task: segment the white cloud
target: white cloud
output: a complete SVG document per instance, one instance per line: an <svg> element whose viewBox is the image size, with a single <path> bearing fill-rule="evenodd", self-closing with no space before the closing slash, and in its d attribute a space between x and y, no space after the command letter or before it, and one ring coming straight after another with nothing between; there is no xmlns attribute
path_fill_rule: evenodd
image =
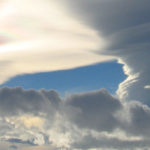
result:
<svg viewBox="0 0 150 150"><path fill-rule="evenodd" d="M150 85L145 85L144 88L146 89L150 89Z"/></svg>
<svg viewBox="0 0 150 150"><path fill-rule="evenodd" d="M0 56L0 66L3 70L0 74L0 83L2 83L9 79L9 78L19 74L30 73L59 70L62 69L67 69L104 61L112 59L112 57L101 55L96 54L95 50L102 49L106 45L105 40L101 37L99 35L96 30L92 29L78 21L72 18L66 11L63 6L58 4L58 2L51 0L11 0L5 0L3 6L2 4L0 19L0 31L1 35ZM6 62L6 66L2 65Z"/></svg>

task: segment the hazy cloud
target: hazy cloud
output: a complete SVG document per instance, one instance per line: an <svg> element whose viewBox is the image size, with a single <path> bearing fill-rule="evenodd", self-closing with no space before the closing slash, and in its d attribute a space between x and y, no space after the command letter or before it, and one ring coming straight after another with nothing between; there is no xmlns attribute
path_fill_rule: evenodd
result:
<svg viewBox="0 0 150 150"><path fill-rule="evenodd" d="M150 141L148 140L122 140L120 139L107 137L95 138L89 135L89 136L84 137L80 142L74 143L73 146L75 148L84 150L89 149L96 148L100 149L99 148L113 149L117 149L130 150L128 149L136 150L138 148L145 149L143 148L148 148L150 145Z"/></svg>
<svg viewBox="0 0 150 150"><path fill-rule="evenodd" d="M11 144L10 149L18 149L18 147L14 145L12 145Z"/></svg>

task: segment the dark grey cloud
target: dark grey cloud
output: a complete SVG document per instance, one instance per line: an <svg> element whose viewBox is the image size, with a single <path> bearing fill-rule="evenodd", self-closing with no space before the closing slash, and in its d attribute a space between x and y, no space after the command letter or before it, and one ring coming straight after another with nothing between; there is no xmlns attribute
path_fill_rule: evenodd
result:
<svg viewBox="0 0 150 150"><path fill-rule="evenodd" d="M22 144L35 146L35 145L32 141L28 140L24 141L26 140L23 140L15 138L11 138L5 141L7 141L8 142L14 144L12 143L17 144Z"/></svg>
<svg viewBox="0 0 150 150"><path fill-rule="evenodd" d="M15 145L12 145L8 148L12 149L16 149L17 150L19 148Z"/></svg>
<svg viewBox="0 0 150 150"><path fill-rule="evenodd" d="M139 1L141 0L135 0L131 1L127 0L94 0L92 1L88 0L84 1L80 0L73 1L65 0L61 0L62 2L66 2L72 12L72 15L74 15L79 18L83 20L81 21L84 22L92 27L96 28L96 29L101 31L104 35L110 35L119 31L132 27L145 24L150 22L149 12L150 2L147 0Z"/></svg>
<svg viewBox="0 0 150 150"><path fill-rule="evenodd" d="M61 0L61 2L65 3L72 16L78 18L81 22L94 29L108 42L107 46L105 48L103 53L107 55L113 55L122 60L122 62L126 67L130 69L129 72L126 72L129 77L126 81L123 82L118 90L121 98L128 100L137 100L149 104L149 100L150 94L149 90L145 90L144 86L150 84L150 80L149 76L150 72L149 66L150 62L149 56L150 58L150 18L149 14L150 14L150 0L131 0L133 1L127 0L85 0L87 1L79 0L74 1L66 0Z"/></svg>
<svg viewBox="0 0 150 150"><path fill-rule="evenodd" d="M150 108L148 106L144 105L141 104L136 102L132 102L132 103L128 105L130 114L131 120L129 124L126 124L122 126L125 127L126 132L131 133L129 134L139 135L145 137L150 137Z"/></svg>
<svg viewBox="0 0 150 150"><path fill-rule="evenodd" d="M73 147L75 148L85 150L90 149L94 148L92 149L99 148L114 149L121 150L119 149L128 150L136 150L138 148L143 150L144 148L148 148L150 145L150 141L148 140L132 140L132 141L125 139L126 140L122 139L122 140L117 138L105 137L106 136L99 138L100 139L94 137L90 135L89 135L87 136L86 136L78 142L77 143L73 143Z"/></svg>
<svg viewBox="0 0 150 150"><path fill-rule="evenodd" d="M24 89L20 87L12 88L5 87L0 89L0 115L3 116L3 115L6 116L17 115L20 113L28 113L37 114L43 112L47 111L46 110L50 111L50 112L52 116L58 106L60 101L60 99L58 95L55 91L48 91L42 90L38 91L34 90L24 90Z"/></svg>
<svg viewBox="0 0 150 150"><path fill-rule="evenodd" d="M79 113L72 118L72 115L71 118L79 127L84 128L94 129L102 131L111 131L116 127L116 123L118 126L118 121L115 117L114 115L116 111L120 110L122 106L119 100L118 100L112 96L105 90L98 90L100 91L89 92L81 94L76 94L71 96L67 98L67 103L72 106L79 109Z"/></svg>
<svg viewBox="0 0 150 150"><path fill-rule="evenodd" d="M150 108L146 105L144 105L138 102L129 102L125 103L116 98L112 96L104 89L96 91L70 95L64 99L60 98L57 92L53 91L39 90L41 91L31 90L26 90L19 88L4 88L0 90L0 104L1 111L0 118L0 139L14 145L17 144L34 146L40 144L46 144L54 146L59 149L61 147L69 148L67 146L69 145L71 149L79 149L102 148L129 149L134 149L138 148L143 149L149 147L150 129ZM36 117L44 117L45 122L41 129L33 128L27 128L23 126L18 125L18 120L13 120L19 116L29 114ZM126 138L122 137L116 136L120 131L124 133ZM40 112L44 113L46 115L41 116ZM9 102L11 103L12 107L8 106ZM104 136L103 133L108 133ZM60 140L63 139L64 143ZM112 135L116 137L108 136Z"/></svg>

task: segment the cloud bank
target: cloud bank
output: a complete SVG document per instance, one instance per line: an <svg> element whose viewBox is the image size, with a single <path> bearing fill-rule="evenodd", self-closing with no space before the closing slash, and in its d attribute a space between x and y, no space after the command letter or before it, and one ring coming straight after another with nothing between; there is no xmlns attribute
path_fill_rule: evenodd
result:
<svg viewBox="0 0 150 150"><path fill-rule="evenodd" d="M112 96L104 89L96 91L67 96L64 100L60 98L57 92L53 91L39 90L40 91L32 90L24 91L21 87L13 88L6 88L8 87L0 89L0 137L1 141L9 143L13 149L18 146L22 149L30 147L34 149L38 148L43 145L46 147L52 147L52 149L69 149L73 150L78 149L125 149L129 149L148 148L150 145L149 136L150 138L150 109L149 107L138 102L123 102Z"/></svg>

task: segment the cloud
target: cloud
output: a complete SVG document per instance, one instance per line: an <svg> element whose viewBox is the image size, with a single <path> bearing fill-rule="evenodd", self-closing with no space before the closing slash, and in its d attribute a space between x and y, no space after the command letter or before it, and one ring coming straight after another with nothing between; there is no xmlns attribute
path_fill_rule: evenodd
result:
<svg viewBox="0 0 150 150"><path fill-rule="evenodd" d="M11 144L10 149L18 149L18 147L14 145L12 145Z"/></svg>
<svg viewBox="0 0 150 150"><path fill-rule="evenodd" d="M91 1L89 0L85 1L79 0L73 1L65 0L61 0L61 2L66 4L66 6L72 15L74 17L78 18L82 22L91 28L97 30L102 37L106 40L107 46L103 49L103 53L109 55L117 57L119 62L120 63L124 64L124 72L129 76L125 81L121 83L117 92L121 99L132 100L137 100L149 104L149 99L150 95L149 91L143 88L144 86L149 84L150 80L149 76L150 72L149 66L150 62L149 55L150 57L150 50L149 52L150 46L149 42L150 36L150 16L148 15L150 12L150 1L146 0L142 1L138 0L131 0L133 1L125 0L120 0L122 1L116 0L97 0ZM101 54L101 50L97 52Z"/></svg>
<svg viewBox="0 0 150 150"><path fill-rule="evenodd" d="M135 149L140 148L144 149L149 147L149 140L150 134L149 130L150 122L150 108L146 105L144 105L136 101L128 102L123 102L111 95L104 89L96 91L70 95L63 99L61 99L56 91L38 90L25 90L19 87L17 88L6 88L1 88L0 95L0 104L1 108L0 117L0 140L4 142L4 141L17 146L21 149L26 149L30 146L32 150L42 146L49 146L55 149L95 149L99 149L103 148L110 149L112 148L117 149ZM6 106L6 102L8 102Z"/></svg>
<svg viewBox="0 0 150 150"><path fill-rule="evenodd" d="M147 136L148 138L150 135L149 129L150 125L150 120L149 122L150 118L149 119L150 115L150 109L147 105L143 105L137 102L133 102L131 103L130 103L128 107L130 107L130 115L131 119L130 123L125 127L127 127L127 131L130 133L134 134L135 135L139 135L145 137Z"/></svg>
<svg viewBox="0 0 150 150"><path fill-rule="evenodd" d="M150 82L149 58L150 54L149 49L150 9L150 2L147 0L125 0L99 0L87 1L75 0L77 1L60 0L58 4L52 1L50 7L48 1L43 2L40 0L36 1L37 7L34 9L31 4L35 4L34 0L23 2L22 6L18 0L12 0L7 3L2 11L0 19L4 22L1 26L2 31L14 30L18 37L3 37L3 43L1 49L6 51L1 51L0 62L3 71L1 73L1 82L3 82L13 75L24 73L35 72L45 70L65 69L99 61L107 60L107 58L101 58L101 53L113 56L118 59L118 62L124 64L124 71L128 76L127 80L120 84L117 92L118 98L112 96L105 90L96 91L79 94L71 95L63 99L60 98L57 92L53 91L39 90L25 90L21 88L4 88L0 89L0 139L11 143L12 138L21 141L27 141L32 144L37 146L31 146L22 144L22 149L42 149L41 145L47 145L55 149L111 149L131 149L135 150L142 149L149 149L149 142L150 134L149 130L150 124L149 90L145 89ZM62 1L62 9L61 13L55 8L60 6ZM66 21L62 22L56 17L52 18L54 14ZM68 17L65 12L67 8L70 13ZM73 15L79 21L70 19ZM39 6L42 10L36 11ZM55 34L54 31L54 27L56 27ZM52 50L48 51L51 46ZM49 16L43 14L51 14ZM42 148L47 150L47 147Z"/></svg>
<svg viewBox="0 0 150 150"><path fill-rule="evenodd" d="M72 115L71 117L80 128L85 128L94 129L100 131L111 131L117 126L115 125L119 123L118 122L114 115L122 106L120 102L109 94L106 90L102 90L93 92L88 92L86 93L73 95L67 98L68 104L74 107L79 109L79 114L72 118Z"/></svg>
<svg viewBox="0 0 150 150"><path fill-rule="evenodd" d="M20 139L14 139L16 138L12 139L8 139L8 142L13 143L25 144L30 145L35 145L29 141L24 141ZM12 146L11 145L11 147L12 147ZM13 145L13 147L14 147L14 146Z"/></svg>
<svg viewBox="0 0 150 150"><path fill-rule="evenodd" d="M0 68L4 69L0 74L1 77L0 82L1 84L10 78L19 74L32 73L67 69L86 65L100 62L105 61L112 60L112 57L102 55L100 56L93 52L104 47L106 43L104 39L98 35L96 31L84 25L77 20L72 18L67 12L62 5L57 2L53 0L35 0L25 0L21 1L17 0L4 0L4 4L2 5L0 19L1 44L0 47Z"/></svg>
<svg viewBox="0 0 150 150"><path fill-rule="evenodd" d="M89 136L84 137L80 142L76 143L73 144L74 149L75 148L84 150L89 149L95 148L95 149L97 148L106 149L104 148L109 149L134 149L132 150L139 148L143 149L148 147L150 146L149 142L150 142L149 140L131 140L133 141L127 140L120 140L116 138L102 137L99 139L93 137L89 135Z"/></svg>
<svg viewBox="0 0 150 150"><path fill-rule="evenodd" d="M150 89L150 85L145 85L144 88L146 89Z"/></svg>
<svg viewBox="0 0 150 150"><path fill-rule="evenodd" d="M30 90L26 91L21 88L22 87L10 88L6 87L0 89L0 112L1 116L12 116L24 113L32 113L36 115L38 113L38 114L44 112L45 112L46 109L50 110L51 116L53 116L53 114L55 111L56 107L60 106L59 105L60 99L58 95L55 91L46 91L42 90L40 91ZM48 105L49 106L48 108L44 107ZM51 109L49 108L52 107ZM38 112L37 111L38 109Z"/></svg>

